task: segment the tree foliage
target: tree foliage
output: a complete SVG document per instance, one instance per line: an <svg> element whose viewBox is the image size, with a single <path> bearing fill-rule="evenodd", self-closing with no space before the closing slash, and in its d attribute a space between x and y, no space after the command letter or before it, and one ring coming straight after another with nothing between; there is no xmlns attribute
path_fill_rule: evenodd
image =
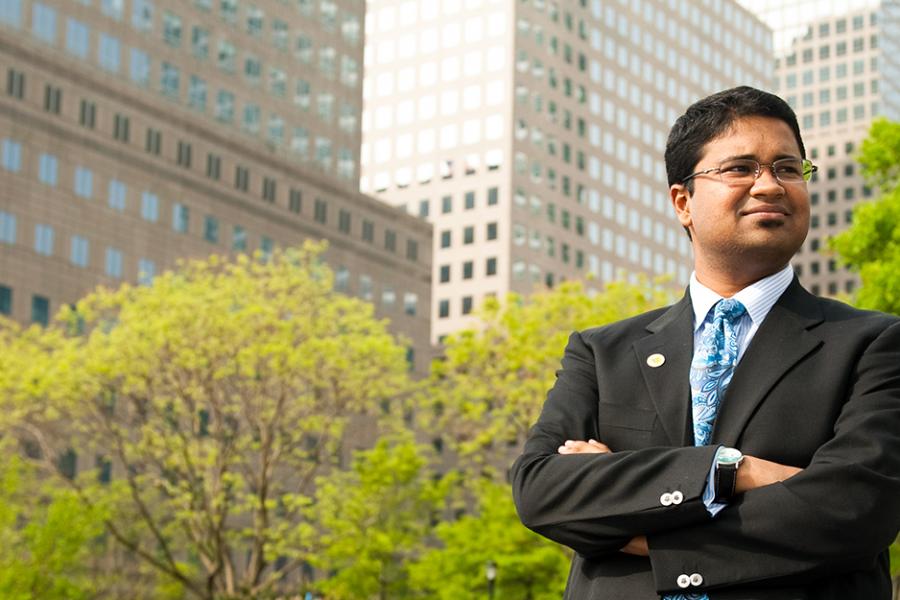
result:
<svg viewBox="0 0 900 600"><path fill-rule="evenodd" d="M586 294L581 282L566 282L551 291L534 294L526 300L512 294L504 303L490 299L481 311L482 327L457 333L448 338L444 357L433 365L431 383L426 397L419 404L434 408L421 412L426 428L445 435L447 442L465 458L476 464L497 463L497 449L520 448L529 429L537 419L547 391L552 385L568 336L572 331L609 323L661 306L672 299L672 292L645 284L610 283L603 292L592 297Z"/></svg>
<svg viewBox="0 0 900 600"><path fill-rule="evenodd" d="M346 424L357 415L373 414L392 398L402 397L409 385L404 350L387 332L385 323L373 319L372 305L332 292L332 274L317 259L322 248L310 245L261 260L243 256L230 263L215 257L182 265L179 270L158 276L151 286L96 291L59 317L63 327L12 335L25 354L1 353L0 390L7 423L42 451L46 466L58 467L68 448L77 448L80 459L112 471L112 483L98 486L86 473L71 482L85 506L108 508L107 531L133 555L198 598L268 598L309 559L316 531L309 515L315 478L328 470L342 454Z"/></svg>
<svg viewBox="0 0 900 600"><path fill-rule="evenodd" d="M571 557L570 551L528 530L519 522L508 486L484 479L473 486L476 493L476 506L473 514L463 516L457 520L442 522L435 528L439 546L427 551L411 567L411 584L426 597L447 600L462 598L485 597L487 591L486 566L490 561L495 564L497 573L495 592L498 600L556 600L562 596Z"/></svg>
<svg viewBox="0 0 900 600"><path fill-rule="evenodd" d="M454 480L452 475L436 476L428 449L414 443L408 434L395 441L388 438L381 439L372 450L357 452L350 470L334 472L318 480L314 513L321 528L320 548L312 563L331 575L316 587L332 600L396 599L410 597L411 591L408 580L408 565L422 551L434 524L442 514Z"/></svg>
<svg viewBox="0 0 900 600"><path fill-rule="evenodd" d="M900 314L900 123L879 119L874 122L867 138L863 143L858 157L868 184L880 189L880 196L874 201L860 204L854 209L852 226L833 240L832 245L844 262L860 273L861 285L856 294L855 303L860 307Z"/></svg>

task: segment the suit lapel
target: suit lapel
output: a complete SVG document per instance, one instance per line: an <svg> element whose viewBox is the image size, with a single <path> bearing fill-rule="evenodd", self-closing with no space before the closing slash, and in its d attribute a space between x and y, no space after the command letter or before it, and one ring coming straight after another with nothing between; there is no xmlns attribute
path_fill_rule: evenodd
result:
<svg viewBox="0 0 900 600"><path fill-rule="evenodd" d="M662 426L673 446L692 445L693 441L690 417L690 400L689 371L693 350L693 311L690 296L686 293L682 300L671 307L661 316L646 327L653 334L634 342L633 348L649 393L656 407ZM655 367L648 363L648 358L657 354L662 355L664 361L661 365L651 360Z"/></svg>
<svg viewBox="0 0 900 600"><path fill-rule="evenodd" d="M796 278L773 307L757 331L736 369L732 380L720 405L712 435L712 444L736 445L747 423L773 386L802 359L823 342L807 330L824 319L822 311L816 298L803 289Z"/></svg>

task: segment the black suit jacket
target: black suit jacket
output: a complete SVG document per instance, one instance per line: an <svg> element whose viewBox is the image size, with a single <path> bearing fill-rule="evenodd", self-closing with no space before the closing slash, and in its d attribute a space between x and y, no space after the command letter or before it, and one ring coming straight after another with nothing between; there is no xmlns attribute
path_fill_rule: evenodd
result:
<svg viewBox="0 0 900 600"><path fill-rule="evenodd" d="M891 597L887 549L900 528L900 319L883 314L862 311L808 294L795 279L760 326L741 360L719 408L710 446L693 447L688 376L693 344L693 312L687 294L678 304L604 327L573 333L541 415L512 471L513 491L520 517L529 528L575 550L565 598L651 600L663 593L706 592L712 600L782 599L787 600L886 600ZM803 468L803 472L782 483L759 488L737 497L715 517L711 517L701 499L716 448L719 444L740 448L745 454ZM567 439L585 440L595 438L611 446L612 454L559 455L556 448ZM650 558L627 556L618 550L637 534L648 536ZM679 575L701 574L703 584L682 590L677 583ZM681 491L682 503L663 505L662 494ZM650 366L646 358L659 353L666 359L662 366Z"/></svg>

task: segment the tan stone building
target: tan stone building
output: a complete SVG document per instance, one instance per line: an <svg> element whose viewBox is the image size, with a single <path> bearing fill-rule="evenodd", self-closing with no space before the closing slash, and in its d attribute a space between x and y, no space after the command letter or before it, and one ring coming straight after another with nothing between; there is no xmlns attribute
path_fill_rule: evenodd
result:
<svg viewBox="0 0 900 600"><path fill-rule="evenodd" d="M358 192L364 4L353 0L214 0L0 0L0 70L5 88L0 96L0 312L23 322L47 322L60 305L73 302L99 284L146 281L184 257L270 250L311 238L329 240L326 261L335 269L337 288L374 302L379 316L392 319L394 330L411 338L410 358L421 373L428 363L432 226Z"/></svg>
<svg viewBox="0 0 900 600"><path fill-rule="evenodd" d="M622 274L668 275L679 285L687 282L691 261L688 240L671 213L662 156L670 125L688 104L711 92L743 83L771 88L772 31L734 1L646 0L642 2L523 0L469 0L453 2L370 0L366 20L366 38L361 189L434 223L432 335L435 340L470 323L469 313L487 296L523 293L567 279L586 279L591 291Z"/></svg>
<svg viewBox="0 0 900 600"><path fill-rule="evenodd" d="M900 2L879 0L766 0L746 3L748 8L758 13L775 31L775 69L778 93L788 101L797 113L809 155L820 169L809 185L811 201L811 230L806 242L793 262L802 282L814 293L833 296L852 292L859 281L857 276L841 266L829 248L830 238L846 229L852 221L852 209L858 203L873 197L873 191L866 186L855 157L873 119L880 115L900 119L900 64L897 52L900 39Z"/></svg>

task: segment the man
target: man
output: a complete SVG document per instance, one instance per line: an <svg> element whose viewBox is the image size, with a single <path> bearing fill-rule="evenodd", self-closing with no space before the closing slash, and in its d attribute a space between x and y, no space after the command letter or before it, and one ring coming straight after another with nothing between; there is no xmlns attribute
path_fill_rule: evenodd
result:
<svg viewBox="0 0 900 600"><path fill-rule="evenodd" d="M807 236L809 216L807 181L815 168L807 159L794 112L780 98L752 88L740 86L697 101L672 127L665 154L672 207L691 239L695 264L687 294L678 304L604 327L573 333L540 417L512 471L514 497L522 521L533 530L575 550L566 599L889 600L891 594L887 550L900 528L900 319L811 296L794 278L789 262Z"/></svg>

